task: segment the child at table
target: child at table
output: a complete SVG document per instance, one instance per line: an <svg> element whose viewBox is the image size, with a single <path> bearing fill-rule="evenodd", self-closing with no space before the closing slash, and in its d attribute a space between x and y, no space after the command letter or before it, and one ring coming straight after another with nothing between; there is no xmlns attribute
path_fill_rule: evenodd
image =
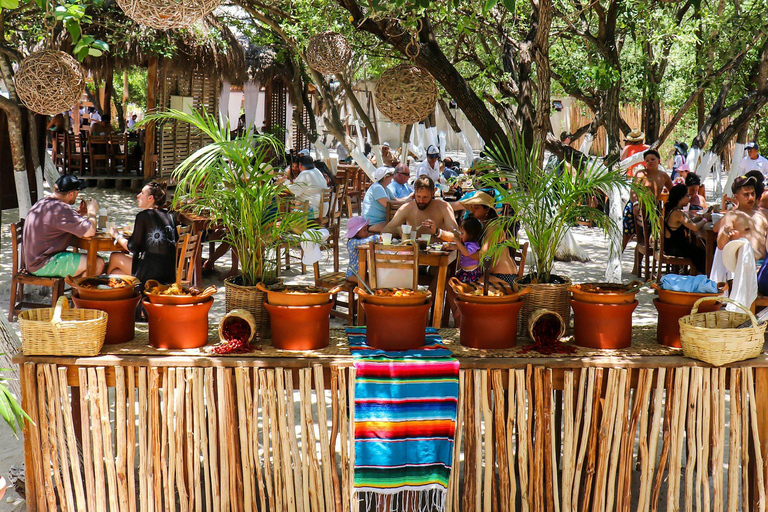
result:
<svg viewBox="0 0 768 512"><path fill-rule="evenodd" d="M347 280L357 283L359 281L352 271L357 272L359 268L359 253L357 249L359 246L366 245L372 241L377 241L380 239L379 235L371 234L368 230L368 220L360 215L349 219L347 226L347 246L349 257L349 262L346 273Z"/></svg>
<svg viewBox="0 0 768 512"><path fill-rule="evenodd" d="M464 219L459 230L455 231L455 244L460 254L459 265L456 276L462 283L473 283L479 281L483 274L482 270L478 265L480 254L480 240L482 235L483 227L482 223L477 219L473 217Z"/></svg>

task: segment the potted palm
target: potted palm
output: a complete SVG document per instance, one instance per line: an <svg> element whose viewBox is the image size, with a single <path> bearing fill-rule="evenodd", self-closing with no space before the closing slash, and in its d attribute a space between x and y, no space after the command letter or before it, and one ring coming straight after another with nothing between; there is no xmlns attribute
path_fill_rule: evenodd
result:
<svg viewBox="0 0 768 512"><path fill-rule="evenodd" d="M259 282L272 283L276 281L276 247L307 225L307 217L303 212L279 211L281 200L290 193L284 184L279 182L271 164L275 155L283 154L283 146L273 135L255 134L249 129L237 136L231 136L228 122L223 122L204 112L185 113L171 110L149 117L157 121L174 120L188 123L211 142L190 155L174 170L173 177L177 183L174 208L187 210L210 219L211 225L220 225L226 233L223 239L236 252L240 265L240 274L225 281L227 311L240 308L252 312L257 324L257 338L264 339L269 337L269 318L263 306L265 293L255 288Z"/></svg>
<svg viewBox="0 0 768 512"><path fill-rule="evenodd" d="M620 228L609 214L591 206L585 198L600 193L608 194L612 191L634 191L652 226L657 226L658 215L653 195L645 186L629 181L624 173L608 169L597 162L576 162L561 173L546 171L543 165L543 152L541 144L535 144L527 151L521 139L512 139L509 146L502 147L496 146L489 151L493 168L479 179L483 184L498 191L497 201L509 206L512 215L498 217L490 221L489 228L491 256L497 258L510 247L517 245L515 240L504 235L519 226L524 227L531 249L531 271L519 283L531 288L522 311L520 324L524 330L531 312L543 308L557 312L567 323L570 316L569 290L570 278L553 273L556 252L568 229L581 220L587 220L611 233ZM612 251L621 251L616 243L617 237L610 237Z"/></svg>

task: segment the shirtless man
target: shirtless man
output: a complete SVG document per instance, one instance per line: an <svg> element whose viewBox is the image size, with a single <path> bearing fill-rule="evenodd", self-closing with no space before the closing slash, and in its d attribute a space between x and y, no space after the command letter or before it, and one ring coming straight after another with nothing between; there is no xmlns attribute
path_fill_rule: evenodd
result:
<svg viewBox="0 0 768 512"><path fill-rule="evenodd" d="M451 206L440 198L434 199L435 187L433 180L426 175L422 175L416 179L413 185L414 191L414 200L407 203L400 207L392 219L381 232L386 233L398 233L401 225L406 224L417 227L418 234L430 234L443 241L450 242L454 240L454 231L458 229Z"/></svg>
<svg viewBox="0 0 768 512"><path fill-rule="evenodd" d="M762 212L756 206L756 199L755 186L757 182L753 176L740 176L734 180L731 187L737 206L734 210L728 211L719 223L719 230L717 240L717 246L722 250L728 242L744 237L748 239L752 247L756 261L764 258L766 251L766 234L768 230L768 220Z"/></svg>
<svg viewBox="0 0 768 512"><path fill-rule="evenodd" d="M650 190L658 202L664 189L670 190L673 186L671 178L664 172L659 169L660 159L660 154L655 150L651 149L644 152L644 162L645 168L637 172L634 179ZM622 251L625 249L632 236L636 233L635 219L638 217L639 209L638 197L634 192L630 192L630 200L627 204L624 210L623 227L623 240Z"/></svg>

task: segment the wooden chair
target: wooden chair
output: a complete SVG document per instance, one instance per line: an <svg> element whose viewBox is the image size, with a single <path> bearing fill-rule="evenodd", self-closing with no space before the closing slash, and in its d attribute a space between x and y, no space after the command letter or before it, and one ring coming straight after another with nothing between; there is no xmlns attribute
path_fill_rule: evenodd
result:
<svg viewBox="0 0 768 512"><path fill-rule="evenodd" d="M58 298L64 294L64 277L48 277L36 276L27 272L23 258L23 233L24 219L10 226L12 245L12 272L10 302L8 317L11 322L23 308L36 308L51 307L56 304ZM52 304L26 302L23 301L24 285L34 285L52 288Z"/></svg>
<svg viewBox="0 0 768 512"><path fill-rule="evenodd" d="M339 246L341 219L343 208L342 199L346 185L340 182L330 194L329 204L329 208L326 214L318 220L319 225L329 231L329 237L322 245L322 250L332 250L334 260L334 273L339 271L340 248ZM323 197L325 197L325 191L323 191Z"/></svg>
<svg viewBox="0 0 768 512"><path fill-rule="evenodd" d="M355 200L358 215L360 215L362 210L362 203L364 192L362 189L362 180L361 175L365 176L365 173L358 167L353 167L348 169L346 174L347 178L346 200L347 208L347 215L350 219L353 215L353 208L352 204Z"/></svg>
<svg viewBox="0 0 768 512"><path fill-rule="evenodd" d="M67 161L68 141L69 137L67 132L54 132L52 139L52 159L54 164L61 174L68 174Z"/></svg>
<svg viewBox="0 0 768 512"><path fill-rule="evenodd" d="M179 239L176 245L176 259L177 263L176 272L176 281L188 284L192 283L196 262L198 255L201 236L189 233L184 233Z"/></svg>
<svg viewBox="0 0 768 512"><path fill-rule="evenodd" d="M120 134L111 134L108 136L109 142L109 152L111 157L110 166L111 171L114 172L119 170L126 173L128 172L127 137L125 133Z"/></svg>
<svg viewBox="0 0 768 512"><path fill-rule="evenodd" d="M345 272L339 272L337 267L334 272L322 274L320 272L319 262L315 262L313 265L314 278L315 286L321 287L332 288L338 285L342 287L341 291L346 292L348 297L346 302L339 299L339 294L334 295L334 305L331 311L331 316L342 318L347 320L348 325L354 325L355 323L357 308L357 299L354 290L356 284L347 280ZM345 313L337 308L340 306L345 308L347 312Z"/></svg>
<svg viewBox="0 0 768 512"><path fill-rule="evenodd" d="M386 222L388 223L391 221L395 214L402 205L405 204L405 201L391 201L387 203L386 218Z"/></svg>
<svg viewBox="0 0 768 512"><path fill-rule="evenodd" d="M651 236L651 225L645 221L641 208L635 220L635 224L639 227L635 235L636 241L634 256L634 264L632 272L639 278L643 280L643 267L645 270L645 280L652 279L655 274L656 266L655 260L656 248L656 242L655 238Z"/></svg>
<svg viewBox="0 0 768 512"><path fill-rule="evenodd" d="M404 246L395 246L382 244L371 241L367 255L368 259L369 281L371 288L388 287L392 287L384 278L384 271L389 270L410 270L412 274L411 286L397 286L413 289L417 289L418 283L418 262L419 250L417 244L412 244Z"/></svg>
<svg viewBox="0 0 768 512"><path fill-rule="evenodd" d="M86 169L84 153L81 150L82 148L79 143L80 137L76 135L67 136L66 166L67 170L70 174L75 174L76 170L78 175L83 175Z"/></svg>
<svg viewBox="0 0 768 512"><path fill-rule="evenodd" d="M87 145L91 176L94 176L101 172L105 174L109 171L110 167L109 140L108 136L89 135Z"/></svg>
<svg viewBox="0 0 768 512"><path fill-rule="evenodd" d="M298 240L286 240L276 247L276 274L279 278L281 270L281 251L285 250L285 266L286 270L290 269L290 253L291 249L298 249L301 253L300 242ZM280 203L278 207L282 212L303 213L307 218L307 223L303 228L299 228L300 233L304 231L308 225L310 206L308 201L288 200ZM302 274L306 274L306 266L301 262ZM301 256L298 257L301 261Z"/></svg>
<svg viewBox="0 0 768 512"><path fill-rule="evenodd" d="M511 254L512 258L516 265L518 269L518 274L517 272L518 279L522 279L525 274L525 264L527 259L527 255L529 244L529 242L525 242L519 250L515 249L511 249Z"/></svg>

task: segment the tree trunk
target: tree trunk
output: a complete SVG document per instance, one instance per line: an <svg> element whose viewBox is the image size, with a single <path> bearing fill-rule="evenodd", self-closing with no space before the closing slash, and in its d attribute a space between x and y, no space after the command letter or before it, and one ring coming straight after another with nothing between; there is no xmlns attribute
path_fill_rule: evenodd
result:
<svg viewBox="0 0 768 512"><path fill-rule="evenodd" d="M22 127L22 112L18 102L18 98L13 80L13 72L8 57L0 54L0 71L9 93L9 100L0 95L0 106L5 112L7 116L8 133L11 151L11 155L14 171L14 175L20 218L24 218L32 205L29 183L26 165Z"/></svg>

